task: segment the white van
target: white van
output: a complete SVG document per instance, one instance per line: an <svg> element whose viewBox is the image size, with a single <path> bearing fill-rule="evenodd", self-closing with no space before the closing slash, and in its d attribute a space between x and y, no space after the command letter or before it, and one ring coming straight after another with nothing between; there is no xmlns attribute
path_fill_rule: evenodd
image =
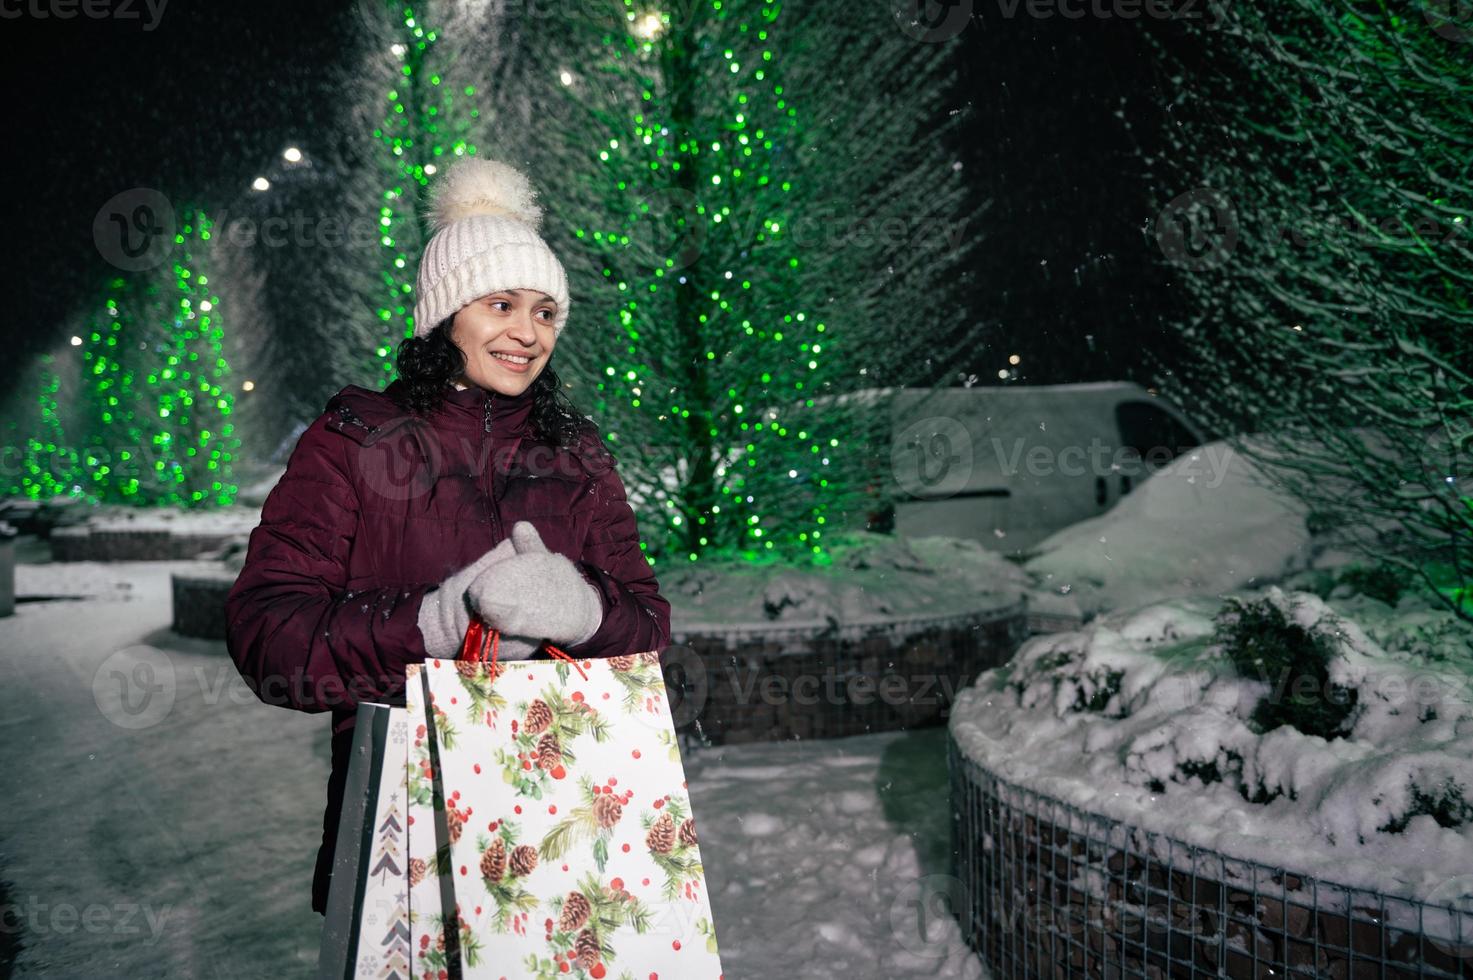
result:
<svg viewBox="0 0 1473 980"><path fill-rule="evenodd" d="M815 399L816 405L869 412L887 406L890 419L889 493L894 506L869 514L868 527L909 536L940 535L973 538L992 549L1010 553L1025 552L1054 531L1106 511L1154 471L1184 451L1208 441L1174 404L1130 382L1100 382L1058 385L923 389L885 388Z"/></svg>

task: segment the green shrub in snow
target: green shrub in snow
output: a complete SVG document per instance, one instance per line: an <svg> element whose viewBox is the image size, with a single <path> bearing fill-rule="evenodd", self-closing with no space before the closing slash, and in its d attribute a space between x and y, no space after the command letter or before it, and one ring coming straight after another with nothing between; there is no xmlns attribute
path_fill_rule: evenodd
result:
<svg viewBox="0 0 1473 980"><path fill-rule="evenodd" d="M1286 724L1304 733L1329 739L1343 736L1357 701L1357 692L1331 683L1328 666L1336 650L1331 637L1286 620L1281 610L1266 598L1249 604L1232 597L1217 618L1215 638L1240 676L1268 682L1271 690L1257 704L1250 720L1264 733Z"/></svg>
<svg viewBox="0 0 1473 980"><path fill-rule="evenodd" d="M1369 566L1353 565L1343 571L1339 576L1339 584L1347 585L1357 593L1372 598L1395 607L1407 586L1406 582L1394 568L1384 565L1375 565Z"/></svg>

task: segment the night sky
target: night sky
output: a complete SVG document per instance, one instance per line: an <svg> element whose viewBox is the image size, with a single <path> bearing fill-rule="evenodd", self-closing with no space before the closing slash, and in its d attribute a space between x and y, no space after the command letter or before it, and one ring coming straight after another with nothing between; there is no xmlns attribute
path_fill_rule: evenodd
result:
<svg viewBox="0 0 1473 980"><path fill-rule="evenodd" d="M112 272L92 244L91 220L105 200L131 187L153 186L172 198L215 203L232 200L291 142L311 152L313 132L335 123L337 108L324 68L337 62L353 18L348 4L255 0L233 3L173 0L153 30L144 30L144 20L23 18L0 21L7 43L4 70L13 113L8 167L12 176L5 220L12 248L5 269L13 299L3 325L11 353L0 370L12 373L28 354L57 342L68 328L64 321ZM979 198L994 199L984 222L972 316L991 327L995 343L956 370L975 372L987 384L1010 352L1023 354L1023 380L1040 383L1134 376L1142 346L1159 342L1171 301L1169 275L1143 230L1152 218L1133 149L1166 119L1143 32L1173 26L1116 20L1003 17L999 5L978 3L958 53L956 106L966 114L965 145L957 148ZM1128 135L1117 109L1134 125Z"/></svg>

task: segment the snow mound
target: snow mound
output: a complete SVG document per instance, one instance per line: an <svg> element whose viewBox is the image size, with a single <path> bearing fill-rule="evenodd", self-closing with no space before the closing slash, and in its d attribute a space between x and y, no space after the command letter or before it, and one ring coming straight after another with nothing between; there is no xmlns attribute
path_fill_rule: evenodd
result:
<svg viewBox="0 0 1473 980"><path fill-rule="evenodd" d="M972 613L1017 601L1032 584L1023 569L973 540L947 537L905 538L860 531L837 536L830 546L832 564L813 568L712 559L659 572L660 589L672 602L672 626L677 630L837 624L844 625Z"/></svg>
<svg viewBox="0 0 1473 980"><path fill-rule="evenodd" d="M1044 540L1025 566L1045 587L1073 598L1083 618L1175 596L1221 592L1267 583L1309 565L1312 560L1302 506L1272 486L1250 460L1224 442L1214 442L1187 452L1151 476L1106 513L1064 528Z"/></svg>
<svg viewBox="0 0 1473 980"><path fill-rule="evenodd" d="M1381 623L1370 630L1341 615L1313 594L1271 588L1241 598L1266 603L1329 650L1323 696L1350 704L1342 729L1325 738L1285 724L1267 728L1258 713L1266 697L1275 705L1295 696L1292 672L1242 671L1228 655L1220 601L1199 597L1175 599L1101 617L1077 631L1034 637L1005 666L986 672L957 698L949 726L962 751L998 776L1103 815L1227 854L1407 898L1445 901L1450 875L1473 867L1473 704L1473 659L1429 661L1371 638L1399 634ZM1443 626L1473 650L1473 630L1445 612Z"/></svg>
<svg viewBox="0 0 1473 980"><path fill-rule="evenodd" d="M127 530L150 531L165 531L177 534L247 534L261 522L261 510L260 506L238 505L206 509L189 510L175 507L146 507L109 504L90 507L84 524L91 530L116 531Z"/></svg>

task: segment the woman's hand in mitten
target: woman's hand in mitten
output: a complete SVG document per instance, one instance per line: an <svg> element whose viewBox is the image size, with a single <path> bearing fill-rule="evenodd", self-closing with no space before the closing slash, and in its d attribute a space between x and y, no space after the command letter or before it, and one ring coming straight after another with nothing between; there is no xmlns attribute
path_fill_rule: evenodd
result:
<svg viewBox="0 0 1473 980"><path fill-rule="evenodd" d="M484 658L488 663L493 657L490 642L496 643L495 659L499 661L527 660L541 648L541 641L524 636L499 635L494 641L487 642Z"/></svg>
<svg viewBox="0 0 1473 980"><path fill-rule="evenodd" d="M542 637L564 645L577 645L592 637L603 621L603 599L571 560L546 548L533 524L522 520L513 526L511 538L516 554L478 574L467 592L470 603L487 623L507 634L528 637Z"/></svg>
<svg viewBox="0 0 1473 980"><path fill-rule="evenodd" d="M470 611L466 601L467 589L477 577L496 564L514 557L515 549L511 541L506 540L489 550L479 559L449 576L435 589L424 595L417 623L428 655L436 659L453 659L459 653L470 622Z"/></svg>

